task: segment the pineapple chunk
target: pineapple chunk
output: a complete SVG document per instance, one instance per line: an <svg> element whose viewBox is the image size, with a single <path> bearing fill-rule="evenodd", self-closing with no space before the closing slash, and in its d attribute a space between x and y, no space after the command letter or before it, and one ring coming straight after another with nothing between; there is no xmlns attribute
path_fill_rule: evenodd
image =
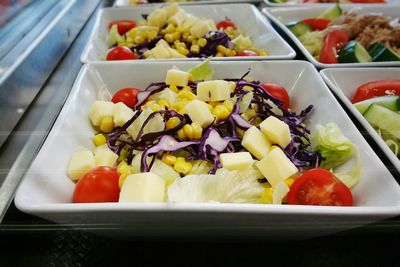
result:
<svg viewBox="0 0 400 267"><path fill-rule="evenodd" d="M253 126L246 130L245 132L241 143L243 147L244 147L252 154L258 159L260 160L265 156L267 155L270 149L271 145L270 141L268 139L257 127Z"/></svg>
<svg viewBox="0 0 400 267"><path fill-rule="evenodd" d="M95 159L92 152L88 150L84 150L73 153L73 154L70 160L67 170L68 177L72 180L75 181L79 180L81 177L92 169L95 168Z"/></svg>
<svg viewBox="0 0 400 267"><path fill-rule="evenodd" d="M148 172L146 173L142 173L134 174L127 176L123 185L120 193L119 202L163 202L165 195L165 180L153 173Z"/></svg>
<svg viewBox="0 0 400 267"><path fill-rule="evenodd" d="M287 184L283 181L282 181L278 183L275 188L273 188L272 200L272 204L282 204L282 201L285 197L289 191L290 189Z"/></svg>
<svg viewBox="0 0 400 267"><path fill-rule="evenodd" d="M100 101L98 100L94 102L90 108L89 113L89 118L93 125L96 126L100 126L101 123L105 116L106 117L113 116L114 114L114 103L112 102L104 101Z"/></svg>
<svg viewBox="0 0 400 267"><path fill-rule="evenodd" d="M114 116L113 120L115 125L118 126L122 126L129 120L133 117L134 113L134 111L123 103L121 102L119 102L114 105Z"/></svg>
<svg viewBox="0 0 400 267"><path fill-rule="evenodd" d="M182 86L183 87L188 85L189 77L189 73L187 72L175 69L172 69L168 70L166 75L165 82L168 85Z"/></svg>
<svg viewBox="0 0 400 267"><path fill-rule="evenodd" d="M224 153L220 154L220 161L223 167L229 170L245 170L251 167L255 160L254 160L249 152L237 152L235 153Z"/></svg>
<svg viewBox="0 0 400 267"><path fill-rule="evenodd" d="M109 149L107 145L105 145L100 148L96 149L94 156L96 166L104 166L113 167L116 162L118 158L118 155L114 153L111 149Z"/></svg>
<svg viewBox="0 0 400 267"><path fill-rule="evenodd" d="M284 153L281 148L276 148L271 150L263 159L256 163L256 166L272 186L272 187L276 187L280 182L284 180L298 172L297 168Z"/></svg>
<svg viewBox="0 0 400 267"><path fill-rule="evenodd" d="M202 101L222 101L226 100L230 98L230 87L228 82L223 80L214 80L212 81L206 81L198 83L197 88L197 99L201 100Z"/></svg>
<svg viewBox="0 0 400 267"><path fill-rule="evenodd" d="M208 108L208 106L206 103L196 99L194 100L193 100L187 104L186 105L184 109L189 116L192 121L192 122L196 122L199 123L202 128L206 128L208 126L213 122L215 118Z"/></svg>
<svg viewBox="0 0 400 267"><path fill-rule="evenodd" d="M259 125L261 130L273 144L278 144L283 150L291 141L290 131L288 125L274 116L271 116L266 119Z"/></svg>
<svg viewBox="0 0 400 267"><path fill-rule="evenodd" d="M152 12L151 12L147 18L148 25L153 26L160 28L163 28L167 23L167 11L164 9L162 9L158 8L160 9L156 9Z"/></svg>

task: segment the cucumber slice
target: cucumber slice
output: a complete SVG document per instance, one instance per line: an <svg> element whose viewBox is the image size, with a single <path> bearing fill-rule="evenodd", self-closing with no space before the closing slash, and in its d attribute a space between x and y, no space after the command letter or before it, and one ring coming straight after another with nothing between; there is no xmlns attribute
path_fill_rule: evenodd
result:
<svg viewBox="0 0 400 267"><path fill-rule="evenodd" d="M312 28L307 24L301 21L297 22L292 22L287 24L286 27L288 27L293 33L297 37L298 37L308 32L311 32L312 30Z"/></svg>
<svg viewBox="0 0 400 267"><path fill-rule="evenodd" d="M364 113L363 115L370 124L374 127L376 127L386 131L397 138L400 138L400 114L391 110L387 108L376 104L372 104Z"/></svg>
<svg viewBox="0 0 400 267"><path fill-rule="evenodd" d="M341 16L342 12L342 10L339 5L339 4L336 3L334 6L326 10L317 17L320 18L324 18L332 20L334 20Z"/></svg>
<svg viewBox="0 0 400 267"><path fill-rule="evenodd" d="M369 54L371 55L372 59L372 61L376 62L389 61L400 61L400 56L396 52L391 49L387 47L382 43L378 42L373 45L372 46L369 50Z"/></svg>
<svg viewBox="0 0 400 267"><path fill-rule="evenodd" d="M354 104L354 107L362 114L368 109L370 105L375 104L386 107L387 108L394 111L399 111L400 109L400 97L398 96L384 96L380 97L377 97L365 100Z"/></svg>
<svg viewBox="0 0 400 267"><path fill-rule="evenodd" d="M358 42L353 40L346 44L344 48L340 50L338 54L340 63L353 63L370 62L373 60L365 48Z"/></svg>

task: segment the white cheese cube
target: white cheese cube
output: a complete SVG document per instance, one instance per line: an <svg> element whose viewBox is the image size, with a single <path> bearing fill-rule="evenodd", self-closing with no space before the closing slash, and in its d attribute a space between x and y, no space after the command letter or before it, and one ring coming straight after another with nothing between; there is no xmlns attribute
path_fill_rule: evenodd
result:
<svg viewBox="0 0 400 267"><path fill-rule="evenodd" d="M271 144L267 137L255 126L253 126L246 130L245 132L241 143L243 147L247 149L250 153L260 160L261 159L268 154L269 150L270 150Z"/></svg>
<svg viewBox="0 0 400 267"><path fill-rule="evenodd" d="M261 130L273 144L277 144L282 148L284 149L291 141L289 126L285 123L277 118L273 116L271 116L266 119L259 125Z"/></svg>
<svg viewBox="0 0 400 267"><path fill-rule="evenodd" d="M134 111L123 103L121 102L119 102L114 105L114 118L113 120L115 125L118 126L122 126L129 120L133 117L134 113Z"/></svg>
<svg viewBox="0 0 400 267"><path fill-rule="evenodd" d="M209 22L205 20L199 20L191 27L190 31L191 35L195 38L200 38L207 34L211 30L211 26Z"/></svg>
<svg viewBox="0 0 400 267"><path fill-rule="evenodd" d="M180 9L178 4L176 3L174 3L164 7L163 9L166 10L168 18L176 14Z"/></svg>
<svg viewBox="0 0 400 267"><path fill-rule="evenodd" d="M116 162L118 158L118 155L114 153L111 149L108 148L108 146L105 146L100 149L97 149L94 155L95 162L96 166L104 166L113 167Z"/></svg>
<svg viewBox="0 0 400 267"><path fill-rule="evenodd" d="M282 181L278 183L275 188L273 188L272 200L272 204L282 204L282 201L286 196L290 189L287 184L283 181Z"/></svg>
<svg viewBox="0 0 400 267"><path fill-rule="evenodd" d="M134 140L136 139L140 129L145 121L152 112L151 109L146 108L132 123L126 130L131 136ZM159 114L157 114L147 123L143 129L142 135L152 132L158 132L164 130L164 126L165 126L163 119L163 117Z"/></svg>
<svg viewBox="0 0 400 267"><path fill-rule="evenodd" d="M176 179L180 179L180 174L177 172L176 172L174 168L169 165L158 159L155 159L155 160L150 170L152 173L156 174L161 177L166 181L166 184L167 186L173 183Z"/></svg>
<svg viewBox="0 0 400 267"><path fill-rule="evenodd" d="M177 13L176 13L172 16L168 18L168 23L174 24L176 26L182 26L186 19L187 15L186 11L182 9L179 9Z"/></svg>
<svg viewBox="0 0 400 267"><path fill-rule="evenodd" d="M220 154L220 161L223 167L229 170L245 170L251 167L255 160L254 160L249 152L237 152L235 153L224 153Z"/></svg>
<svg viewBox="0 0 400 267"><path fill-rule="evenodd" d="M165 194L165 180L157 175L148 171L147 173L142 173L134 174L127 176L124 182L120 193L119 202L163 202Z"/></svg>
<svg viewBox="0 0 400 267"><path fill-rule="evenodd" d="M184 23L183 23L182 27L186 29L189 29L199 21L199 18L189 14L186 18Z"/></svg>
<svg viewBox="0 0 400 267"><path fill-rule="evenodd" d="M79 180L81 177L94 168L95 168L95 161L94 156L92 152L88 150L83 150L73 153L73 154L70 160L67 170L68 177L72 180L75 181Z"/></svg>
<svg viewBox="0 0 400 267"><path fill-rule="evenodd" d="M207 104L206 103L196 99L188 103L184 108L186 112L192 121L193 122L198 122L202 128L205 128L211 124L214 120L215 119L213 115L208 108Z"/></svg>
<svg viewBox="0 0 400 267"><path fill-rule="evenodd" d="M171 69L167 71L166 80L165 78L165 83L168 85L183 86L181 87L188 85L189 77L189 73L187 72L175 69Z"/></svg>
<svg viewBox="0 0 400 267"><path fill-rule="evenodd" d="M213 80L211 81L206 81L198 83L197 88L197 99L204 101L223 101L230 98L230 86L228 82L223 80Z"/></svg>
<svg viewBox="0 0 400 267"><path fill-rule="evenodd" d="M151 51L151 54L149 54L155 58L169 58L170 56L169 50L168 48L170 47L163 45L157 45L149 51Z"/></svg>
<svg viewBox="0 0 400 267"><path fill-rule="evenodd" d="M167 23L167 11L164 9L156 9L148 15L147 20L147 24L151 26L154 26L159 28L163 28Z"/></svg>
<svg viewBox="0 0 400 267"><path fill-rule="evenodd" d="M89 113L89 118L94 126L100 126L101 123L104 118L104 117L113 116L114 114L114 104L113 102L105 101L100 101L98 100L94 102L90 108Z"/></svg>
<svg viewBox="0 0 400 267"><path fill-rule="evenodd" d="M277 186L280 182L284 180L298 172L297 168L284 153L281 148L278 147L271 150L263 159L256 163L256 166L272 186L273 187Z"/></svg>

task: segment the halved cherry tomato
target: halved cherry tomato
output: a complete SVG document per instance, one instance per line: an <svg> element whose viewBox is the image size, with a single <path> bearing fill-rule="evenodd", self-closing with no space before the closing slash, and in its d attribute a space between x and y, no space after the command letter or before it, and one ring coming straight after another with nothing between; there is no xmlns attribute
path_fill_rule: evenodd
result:
<svg viewBox="0 0 400 267"><path fill-rule="evenodd" d="M225 19L227 20L223 20L218 23L217 23L216 27L218 28L216 29L225 29L229 27L232 27L233 29L237 29L237 27L235 23L229 19Z"/></svg>
<svg viewBox="0 0 400 267"><path fill-rule="evenodd" d="M356 103L364 100L376 97L388 95L399 95L400 97L400 80L378 80L374 81L368 82L358 87L353 97L352 102L352 103Z"/></svg>
<svg viewBox="0 0 400 267"><path fill-rule="evenodd" d="M76 203L104 202L117 202L119 198L120 189L118 184L119 178L119 173L113 168L105 166L101 166L94 169L80 178L75 187L73 195L73 202Z"/></svg>
<svg viewBox="0 0 400 267"><path fill-rule="evenodd" d="M108 50L106 57L106 60L132 60L136 59L136 56L132 50L125 46L117 46Z"/></svg>
<svg viewBox="0 0 400 267"><path fill-rule="evenodd" d="M136 27L136 22L132 20L120 20L118 21L113 21L109 23L108 28L109 29L114 25L116 24L117 25L118 33L121 35L123 35L130 30Z"/></svg>
<svg viewBox="0 0 400 267"><path fill-rule="evenodd" d="M112 102L115 103L121 102L128 106L128 107L133 108L137 102L137 95L140 91L139 89L133 88L122 88L115 93L112 98Z"/></svg>
<svg viewBox="0 0 400 267"><path fill-rule="evenodd" d="M351 0L352 3L386 3L386 1L384 0Z"/></svg>
<svg viewBox="0 0 400 267"><path fill-rule="evenodd" d="M353 206L353 198L350 189L340 181L329 171L317 168L315 169L307 170L300 175L291 186L287 196L287 203L297 205L310 205L333 206Z"/></svg>
<svg viewBox="0 0 400 267"><path fill-rule="evenodd" d="M244 50L240 52L236 55L239 56L257 56L259 55L255 52L250 50Z"/></svg>
<svg viewBox="0 0 400 267"><path fill-rule="evenodd" d="M349 40L348 34L343 31L338 29L335 29L330 32L326 35L320 55L320 60L318 60L322 63L333 64L338 63L337 55L337 51L345 45Z"/></svg>
<svg viewBox="0 0 400 267"><path fill-rule="evenodd" d="M274 97L282 101L283 102L282 107L286 109L289 107L290 101L289 96L285 88L282 86L278 84L270 83L264 82L266 83L262 83L261 86Z"/></svg>
<svg viewBox="0 0 400 267"><path fill-rule="evenodd" d="M306 18L308 19L304 19L303 22L310 26L312 29L317 30L322 30L326 29L328 25L331 21L331 20L324 18Z"/></svg>

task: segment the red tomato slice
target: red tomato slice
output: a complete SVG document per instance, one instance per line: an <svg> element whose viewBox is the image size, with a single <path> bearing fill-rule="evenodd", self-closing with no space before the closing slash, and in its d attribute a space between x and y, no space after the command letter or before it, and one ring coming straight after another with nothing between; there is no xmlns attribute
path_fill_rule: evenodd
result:
<svg viewBox="0 0 400 267"><path fill-rule="evenodd" d="M337 29L330 31L327 35L326 35L320 55L320 62L322 63L333 64L338 63L337 54L337 50L338 50L342 47L349 41L349 37L348 36L344 31Z"/></svg>
<svg viewBox="0 0 400 267"><path fill-rule="evenodd" d="M108 28L109 29L114 25L116 24L117 26L118 31L120 35L123 35L131 29L136 27L136 22L132 20L121 20L119 21L113 21L109 23Z"/></svg>
<svg viewBox="0 0 400 267"><path fill-rule="evenodd" d="M340 181L329 171L322 169L316 168L304 172L298 177L290 188L290 190L287 196L287 203L295 205L310 205L333 206L353 206L353 198L350 189Z"/></svg>
<svg viewBox="0 0 400 267"><path fill-rule="evenodd" d="M372 81L364 84L357 88L352 100L352 103L356 103L364 100L376 97L388 95L399 95L400 97L400 80L375 80L377 81Z"/></svg>
<svg viewBox="0 0 400 267"><path fill-rule="evenodd" d="M114 47L107 51L106 60L132 60L136 59L136 55L132 52L132 50L125 46L116 46L118 47Z"/></svg>
<svg viewBox="0 0 400 267"><path fill-rule="evenodd" d="M289 96L285 88L282 86L278 84L270 83L265 82L260 85L269 93L274 97L282 101L283 102L282 107L286 109L288 109L289 108L290 100Z"/></svg>
<svg viewBox="0 0 400 267"><path fill-rule="evenodd" d="M119 174L114 168L103 166L94 169L88 173L83 176L78 182L75 187L73 198L73 203L80 203L103 202L117 202L119 198L120 189L118 184L119 178Z"/></svg>
<svg viewBox="0 0 400 267"><path fill-rule="evenodd" d="M139 89L133 88L122 88L115 93L112 98L112 102L115 103L121 102L128 106L129 107L133 109L137 102L137 95L140 91Z"/></svg>
<svg viewBox="0 0 400 267"><path fill-rule="evenodd" d="M257 56L259 55L255 52L250 50L244 50L240 52L236 55L239 56Z"/></svg>
<svg viewBox="0 0 400 267"><path fill-rule="evenodd" d="M306 18L308 19L304 19L303 22L310 26L312 29L317 30L322 30L326 29L328 25L331 21L331 20L324 18Z"/></svg>
<svg viewBox="0 0 400 267"><path fill-rule="evenodd" d="M237 27L235 23L229 19L225 19L227 20L223 20L218 23L217 23L216 27L218 28L216 29L225 29L229 27L232 27L233 29L237 29Z"/></svg>

